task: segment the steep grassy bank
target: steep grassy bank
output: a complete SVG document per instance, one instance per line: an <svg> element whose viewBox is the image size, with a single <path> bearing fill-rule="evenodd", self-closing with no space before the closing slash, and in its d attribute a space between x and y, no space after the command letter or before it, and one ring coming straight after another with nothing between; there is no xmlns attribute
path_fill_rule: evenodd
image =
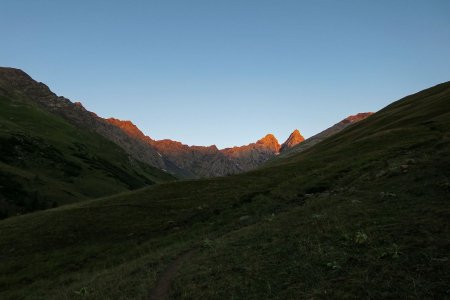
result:
<svg viewBox="0 0 450 300"><path fill-rule="evenodd" d="M53 207L68 203L134 189L155 183L174 179L171 175L132 159L118 146L94 133L74 127L61 118L45 111L27 99L6 94L0 97L0 218L31 211Z"/></svg>

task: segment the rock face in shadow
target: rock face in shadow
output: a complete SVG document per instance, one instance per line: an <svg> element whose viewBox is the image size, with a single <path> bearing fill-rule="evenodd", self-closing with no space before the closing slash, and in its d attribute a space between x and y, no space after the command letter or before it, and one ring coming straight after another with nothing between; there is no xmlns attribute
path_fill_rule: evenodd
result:
<svg viewBox="0 0 450 300"><path fill-rule="evenodd" d="M97 133L111 126L85 110L81 105L56 96L44 85L35 82L21 71L12 69L0 70L0 219L19 214L26 213L113 194L139 189L153 184L177 180L172 175L135 159L115 143ZM118 138L129 139L129 137L118 128L114 127L106 133L119 132ZM74 125L75 121L80 125Z"/></svg>
<svg viewBox="0 0 450 300"><path fill-rule="evenodd" d="M229 159L221 153L217 147L213 145L207 147L201 146L191 146L185 145L179 142L165 139L167 140L154 141L153 145L159 152L166 156L177 165L185 169L189 170L197 176L200 177L207 177L222 176L239 173L243 171L237 166L235 162Z"/></svg>

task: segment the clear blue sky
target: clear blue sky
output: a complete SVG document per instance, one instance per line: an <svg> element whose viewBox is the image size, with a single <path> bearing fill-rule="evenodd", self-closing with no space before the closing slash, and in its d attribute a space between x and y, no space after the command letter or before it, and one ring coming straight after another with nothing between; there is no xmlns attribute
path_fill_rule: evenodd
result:
<svg viewBox="0 0 450 300"><path fill-rule="evenodd" d="M426 0L351 1L293 0L222 1L204 0L118 1L2 0L0 7L0 65L21 68L37 80L44 82L56 93L81 102L89 109L104 117L114 117L131 120L153 139L171 138L188 144L228 146L250 143L270 132L283 141L296 127L306 136L311 136L351 114L367 111L375 111L403 96L450 79L450 1Z"/></svg>

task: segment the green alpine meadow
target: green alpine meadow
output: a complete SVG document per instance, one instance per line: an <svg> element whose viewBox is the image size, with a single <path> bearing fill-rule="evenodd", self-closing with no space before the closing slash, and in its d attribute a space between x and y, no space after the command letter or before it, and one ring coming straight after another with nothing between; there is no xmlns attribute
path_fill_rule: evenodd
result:
<svg viewBox="0 0 450 300"><path fill-rule="evenodd" d="M75 129L59 118L50 115L24 102L2 96L2 197L32 194L39 180L45 195L56 197L63 188L74 192L67 199L74 203L9 217L0 221L0 298L5 299L155 299L162 297L172 299L323 299L348 298L371 299L443 299L448 297L449 268L450 118L450 83L446 82L403 98L304 151L274 160L251 172L218 178L177 180L138 163L131 169L120 169L123 151L91 133ZM18 155L38 157L28 164L20 163ZM73 138L82 135L84 143L77 148ZM88 193L93 185L107 194ZM30 118L38 119L39 127L28 125ZM149 182L153 183L131 191L126 190ZM98 163L113 158L114 165ZM56 125L61 129L57 132L50 130ZM28 145L35 150L26 152Z"/></svg>

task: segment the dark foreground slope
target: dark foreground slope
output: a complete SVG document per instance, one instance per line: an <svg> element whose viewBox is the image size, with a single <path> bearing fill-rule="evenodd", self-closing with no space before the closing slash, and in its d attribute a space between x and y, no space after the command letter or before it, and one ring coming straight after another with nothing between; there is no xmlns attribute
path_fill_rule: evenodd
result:
<svg viewBox="0 0 450 300"><path fill-rule="evenodd" d="M138 188L158 182L175 179L171 175L131 158L128 154L114 143L91 131L76 127L60 117L44 110L24 93L3 89L0 84L0 218L22 213L56 206L80 200L113 194Z"/></svg>
<svg viewBox="0 0 450 300"><path fill-rule="evenodd" d="M129 193L7 219L0 222L0 299L146 299L164 269L184 253L196 249L180 266L169 290L170 297L176 299L234 299L389 298L394 299L417 298L447 299L450 279L449 241L450 143L450 83L445 83L398 101L383 110L305 151L268 168L236 176L206 180L166 183Z"/></svg>

